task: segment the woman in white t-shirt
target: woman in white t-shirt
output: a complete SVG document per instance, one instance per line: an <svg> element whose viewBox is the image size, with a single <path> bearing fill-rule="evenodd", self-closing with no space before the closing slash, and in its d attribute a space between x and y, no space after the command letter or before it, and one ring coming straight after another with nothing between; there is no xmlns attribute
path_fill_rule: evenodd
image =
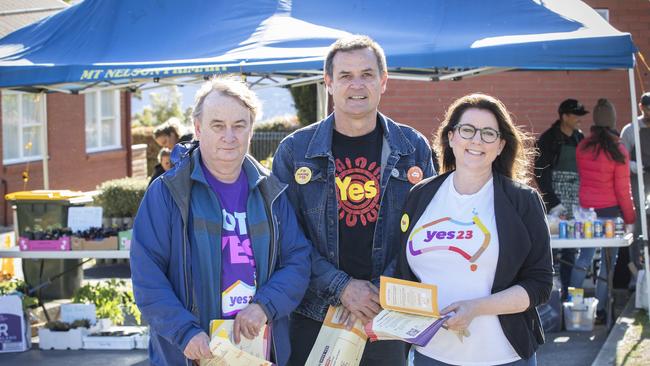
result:
<svg viewBox="0 0 650 366"><path fill-rule="evenodd" d="M453 314L446 322L446 329L441 329L425 347L415 347L414 365L536 365L535 351L544 339L535 306L547 302L552 286L552 268L549 232L541 199L535 190L525 185L529 178L532 149L525 148L532 140L514 125L504 105L498 99L482 94L472 94L456 100L449 108L437 134L435 148L440 159L442 175L422 181L409 193L401 222L402 248L398 262L397 277L437 285L440 314Z"/></svg>

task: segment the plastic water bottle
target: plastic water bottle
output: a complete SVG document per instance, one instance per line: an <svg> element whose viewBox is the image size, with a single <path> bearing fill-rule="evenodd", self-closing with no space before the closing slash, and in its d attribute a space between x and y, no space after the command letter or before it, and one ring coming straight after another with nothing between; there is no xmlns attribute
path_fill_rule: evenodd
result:
<svg viewBox="0 0 650 366"><path fill-rule="evenodd" d="M615 220L615 230L614 230L616 238L621 238L624 236L625 230L625 224L623 218L619 217L618 216Z"/></svg>

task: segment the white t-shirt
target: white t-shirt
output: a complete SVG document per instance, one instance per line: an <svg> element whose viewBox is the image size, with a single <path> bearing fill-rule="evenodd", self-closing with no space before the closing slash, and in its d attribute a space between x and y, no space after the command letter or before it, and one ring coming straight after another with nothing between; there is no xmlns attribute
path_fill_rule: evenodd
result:
<svg viewBox="0 0 650 366"><path fill-rule="evenodd" d="M407 245L407 260L414 274L424 283L438 285L438 303L440 310L456 301L475 299L490 295L495 274L499 252L499 242L494 213L494 190L492 177L476 194L462 195L457 192L453 184L454 172L444 182L410 233ZM496 315L475 317L469 327L470 336L464 338L462 343L454 332L441 329L425 347L416 347L417 352L442 362L457 365L496 365L516 361L520 358L505 336Z"/></svg>

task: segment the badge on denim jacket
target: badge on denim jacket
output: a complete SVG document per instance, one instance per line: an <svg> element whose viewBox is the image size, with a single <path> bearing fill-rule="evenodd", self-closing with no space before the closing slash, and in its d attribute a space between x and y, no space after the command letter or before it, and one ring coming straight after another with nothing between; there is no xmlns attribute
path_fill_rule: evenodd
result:
<svg viewBox="0 0 650 366"><path fill-rule="evenodd" d="M298 184L303 185L309 182L312 176L312 172L310 168L306 167L301 167L296 170L296 171L294 176L295 180Z"/></svg>
<svg viewBox="0 0 650 366"><path fill-rule="evenodd" d="M404 213L401 219L400 223L402 232L406 232L409 226L409 221L410 221L409 217L407 213Z"/></svg>
<svg viewBox="0 0 650 366"><path fill-rule="evenodd" d="M423 178L423 172L421 168L417 166L412 166L414 167L409 168L407 172L407 178L410 183L415 184L419 183Z"/></svg>

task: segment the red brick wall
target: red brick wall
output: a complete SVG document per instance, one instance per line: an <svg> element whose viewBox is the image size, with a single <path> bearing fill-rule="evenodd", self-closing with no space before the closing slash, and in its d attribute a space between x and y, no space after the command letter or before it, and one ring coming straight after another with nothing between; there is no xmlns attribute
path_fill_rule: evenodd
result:
<svg viewBox="0 0 650 366"><path fill-rule="evenodd" d="M537 134L544 131L557 117L557 107L565 98L575 98L584 103L588 110L592 110L598 98L604 97L610 99L617 109L619 129L631 120L628 74L627 70L609 70L605 71L517 71L485 76L481 76L459 81L429 82L421 82L389 80L387 91L382 98L380 110L398 121L411 125L429 137L435 132L444 115L445 110L453 100L471 92L482 92L490 94L502 100L513 114L517 123L525 126L526 130ZM635 44L650 64L650 0L587 0L586 3L595 8L609 8L610 23L621 32L630 32ZM650 89L650 76L648 70L642 65L640 69L645 92ZM588 130L592 122L590 113L582 119L582 130ZM641 94L641 87L637 76L636 81L637 97Z"/></svg>
<svg viewBox="0 0 650 366"><path fill-rule="evenodd" d="M100 183L107 180L127 176L127 158L125 146L127 130L125 131L127 116L124 109L124 92L121 96L122 142L123 149L86 154L85 141L85 132L84 95L47 94L47 110L49 165L49 189L92 190ZM0 149L0 177L8 182L8 192L25 190L43 189L42 163L38 161L2 166L2 149ZM5 218L5 206L8 206L4 199L3 188L0 184L0 225L12 222L11 209L7 208L8 217ZM25 188L23 184L21 174L28 167L30 179Z"/></svg>

